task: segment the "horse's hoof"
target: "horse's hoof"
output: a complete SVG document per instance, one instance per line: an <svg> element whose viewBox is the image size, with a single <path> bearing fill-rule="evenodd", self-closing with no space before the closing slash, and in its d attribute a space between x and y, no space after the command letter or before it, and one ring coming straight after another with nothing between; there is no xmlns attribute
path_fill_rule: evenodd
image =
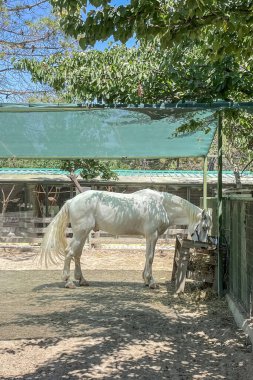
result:
<svg viewBox="0 0 253 380"><path fill-rule="evenodd" d="M90 286L90 285L87 281L83 279L84 280L80 280L79 282L79 286Z"/></svg>
<svg viewBox="0 0 253 380"><path fill-rule="evenodd" d="M159 287L159 285L155 283L153 283L149 285L149 288L152 289L158 289Z"/></svg>
<svg viewBox="0 0 253 380"><path fill-rule="evenodd" d="M74 283L69 283L71 282L65 284L65 288L73 289L77 288L76 287Z"/></svg>

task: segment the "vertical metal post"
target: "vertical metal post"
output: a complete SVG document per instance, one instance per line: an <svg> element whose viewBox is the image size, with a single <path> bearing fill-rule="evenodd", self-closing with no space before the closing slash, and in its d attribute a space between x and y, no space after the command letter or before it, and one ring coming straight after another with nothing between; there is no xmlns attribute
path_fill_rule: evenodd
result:
<svg viewBox="0 0 253 380"><path fill-rule="evenodd" d="M204 156L203 165L203 209L207 209L207 156Z"/></svg>
<svg viewBox="0 0 253 380"><path fill-rule="evenodd" d="M252 292L250 292L249 307L249 317L251 320L252 316Z"/></svg>
<svg viewBox="0 0 253 380"><path fill-rule="evenodd" d="M28 210L27 203L28 203L27 200L27 185L25 182L23 187L24 189L24 205L25 203L24 211L27 211Z"/></svg>
<svg viewBox="0 0 253 380"><path fill-rule="evenodd" d="M187 199L190 203L191 199L191 188L187 186Z"/></svg>
<svg viewBox="0 0 253 380"><path fill-rule="evenodd" d="M45 193L45 216L48 217L49 215L49 210L48 199L49 193L48 189L48 185L46 185L45 188L46 192Z"/></svg>
<svg viewBox="0 0 253 380"><path fill-rule="evenodd" d="M223 135L222 128L222 111L219 111L218 120L218 187L217 191L218 215L218 268L217 285L218 295L222 297L223 291L223 253L221 248L222 226L222 205L223 207L222 200L222 172L223 168L222 159L222 150L223 138L222 133Z"/></svg>
<svg viewBox="0 0 253 380"><path fill-rule="evenodd" d="M73 191L73 187L74 186L70 185L70 199L72 199L74 195Z"/></svg>

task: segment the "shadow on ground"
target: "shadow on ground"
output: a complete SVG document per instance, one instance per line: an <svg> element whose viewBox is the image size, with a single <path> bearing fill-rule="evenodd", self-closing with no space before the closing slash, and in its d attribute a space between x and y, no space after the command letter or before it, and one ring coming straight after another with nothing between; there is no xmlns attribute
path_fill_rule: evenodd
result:
<svg viewBox="0 0 253 380"><path fill-rule="evenodd" d="M0 332L1 339L27 339L19 350L24 350L29 346L38 346L46 350L64 343L65 350L58 351L31 373L14 378L19 379L131 379L170 379L174 380L203 379L238 379L244 376L244 380L249 379L251 355L245 348L243 338L236 329L232 318L228 312L224 300L213 299L209 301L197 302L190 297L180 298L173 298L173 287L171 283L163 281L158 290L152 291L143 285L139 278L139 272L127 271L123 273L91 271L87 276L96 280L88 288L64 289L63 283L55 281L59 276L59 272L40 271L29 273L18 274L15 281L15 272L9 272L8 282L12 279L16 284L12 288L2 287L4 312L5 317L1 317ZM168 273L160 273L158 277L164 279ZM2 380L9 380L15 377L4 376ZM4 275L0 281L7 280Z"/></svg>

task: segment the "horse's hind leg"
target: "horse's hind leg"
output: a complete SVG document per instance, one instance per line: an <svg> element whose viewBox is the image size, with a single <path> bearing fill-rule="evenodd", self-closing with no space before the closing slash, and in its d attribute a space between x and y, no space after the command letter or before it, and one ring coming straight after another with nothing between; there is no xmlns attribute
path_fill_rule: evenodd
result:
<svg viewBox="0 0 253 380"><path fill-rule="evenodd" d="M146 260L144 269L143 273L143 277L145 284L146 285L153 289L157 287L157 286L153 277L152 272L152 267L154 256L156 243L158 238L158 233L156 232L151 235L147 236L146 237Z"/></svg>
<svg viewBox="0 0 253 380"><path fill-rule="evenodd" d="M85 279L82 273L80 260L82 253L83 246L85 242L88 235L87 232L84 237L84 239L82 247L79 247L82 249L78 249L74 257L75 262L75 266L74 275L75 279L79 281L79 285L82 286L89 286L89 283Z"/></svg>
<svg viewBox="0 0 253 380"><path fill-rule="evenodd" d="M82 251L85 240L85 235L84 233L80 234L73 234L73 237L70 242L66 250L66 255L64 263L63 276L63 280L66 281L65 287L70 288L74 288L76 287L74 283L70 278L70 264L72 259L77 255L81 256Z"/></svg>

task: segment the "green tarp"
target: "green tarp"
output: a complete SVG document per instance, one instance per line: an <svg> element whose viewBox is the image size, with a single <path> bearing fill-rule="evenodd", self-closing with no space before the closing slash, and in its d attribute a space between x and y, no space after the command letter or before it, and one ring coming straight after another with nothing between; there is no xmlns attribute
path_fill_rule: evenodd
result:
<svg viewBox="0 0 253 380"><path fill-rule="evenodd" d="M170 109L154 108L126 108L122 109L98 108L89 109L77 107L29 107L17 106L11 106L0 107L0 158L14 157L21 158L86 158L113 159L125 157L132 158L162 158L193 157L206 156L208 152L213 139L217 124L217 118L213 109L197 110L177 108ZM175 137L174 133L179 126L191 120L202 121L211 128L208 135L201 131L193 133L188 133Z"/></svg>

